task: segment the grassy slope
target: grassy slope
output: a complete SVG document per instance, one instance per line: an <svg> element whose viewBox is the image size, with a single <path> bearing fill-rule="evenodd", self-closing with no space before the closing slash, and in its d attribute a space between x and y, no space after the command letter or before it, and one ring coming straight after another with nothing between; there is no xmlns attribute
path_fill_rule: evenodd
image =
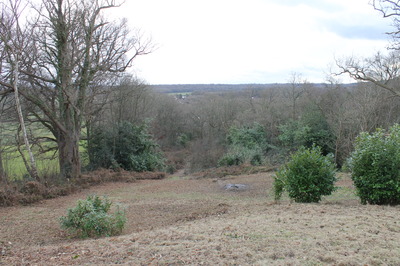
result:
<svg viewBox="0 0 400 266"><path fill-rule="evenodd" d="M344 175L338 184L341 188L333 195L326 198L319 204L297 204L285 199L278 204L273 202L272 187L272 174L255 174L216 180L206 179L193 180L179 176L157 181L142 181L131 184L119 183L96 187L78 194L43 202L33 206L2 209L4 215L0 217L0 240L0 246L6 255L0 258L0 264L9 265L21 263L26 260L34 264L81 265L86 264L105 265L119 263L127 265L190 264L224 265L228 264L283 265L364 265L400 265L400 241L400 213L398 207L360 205L354 193L354 189L348 177ZM58 226L58 217L65 214L66 208L73 206L76 200L92 193L106 194L113 200L122 204L127 209L128 223L123 236L82 241L67 238ZM250 185L250 190L243 192L227 192L221 188L228 183L244 183Z"/></svg>

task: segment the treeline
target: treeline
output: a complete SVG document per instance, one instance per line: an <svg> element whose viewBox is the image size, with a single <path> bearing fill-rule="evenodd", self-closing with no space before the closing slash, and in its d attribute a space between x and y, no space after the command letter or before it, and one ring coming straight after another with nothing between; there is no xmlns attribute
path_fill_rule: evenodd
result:
<svg viewBox="0 0 400 266"><path fill-rule="evenodd" d="M155 92L168 93L186 93L190 92L191 93L196 92L194 93L212 92L219 91L217 92L228 91L240 91L248 89L252 89L261 90L269 88L277 87L278 86L282 86L282 84L160 84L158 85L151 85L151 87Z"/></svg>
<svg viewBox="0 0 400 266"><path fill-rule="evenodd" d="M259 84L253 83L255 84L165 84L151 85L150 88L156 92L167 93L172 93L176 94L183 93L195 93L214 92L218 91L219 92L225 91L226 92L240 91L247 90L260 90L289 87L291 85L287 83L277 83L263 84ZM321 88L325 88L325 84L321 83L314 83L313 86ZM345 84L342 86L350 87L355 86L355 84Z"/></svg>
<svg viewBox="0 0 400 266"><path fill-rule="evenodd" d="M371 132L380 127L386 128L399 121L400 107L398 101L385 91L372 84L364 82L350 86L337 84L314 85L300 80L283 86L263 89L247 89L235 91L217 91L206 93L192 94L185 98L156 92L149 87L132 80L130 82L113 87L111 100L91 124L105 128L112 128L125 121L134 125L147 125L149 133L167 155L178 155L177 151L183 151L183 158L176 158L169 156L170 161L166 161L166 167L170 170L183 167L190 171L197 171L216 166L246 163L275 165L284 161L288 154L302 146L310 147L314 144L320 146L324 154L333 153L338 167L344 165L353 147L355 138L362 132Z"/></svg>

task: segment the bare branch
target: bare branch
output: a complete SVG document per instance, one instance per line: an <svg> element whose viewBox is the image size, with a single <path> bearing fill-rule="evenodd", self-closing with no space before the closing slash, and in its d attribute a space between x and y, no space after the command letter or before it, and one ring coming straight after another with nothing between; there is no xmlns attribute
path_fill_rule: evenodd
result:
<svg viewBox="0 0 400 266"><path fill-rule="evenodd" d="M339 75L346 74L355 80L363 82L369 82L392 93L393 96L400 97L399 77L400 75L400 59L398 51L392 52L385 56L379 53L372 57L361 60L350 57L343 61L336 60L336 64L340 71L334 75Z"/></svg>

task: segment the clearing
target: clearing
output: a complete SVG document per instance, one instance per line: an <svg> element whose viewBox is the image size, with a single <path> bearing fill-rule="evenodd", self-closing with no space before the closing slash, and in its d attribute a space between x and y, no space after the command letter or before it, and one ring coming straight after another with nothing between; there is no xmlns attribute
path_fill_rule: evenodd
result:
<svg viewBox="0 0 400 266"><path fill-rule="evenodd" d="M181 175L175 175L163 180L144 180L133 183L112 183L94 187L72 195L44 201L28 206L0 208L0 265L105 265L114 264L137 265L225 265L230 264L253 265L400 265L400 207L361 205L354 194L354 190L348 176L342 175L338 184L339 188L334 195L327 197L319 204L300 204L284 199L279 203L274 203L272 192L273 172L217 179L194 179ZM85 198L87 194L108 195L111 200L122 205L126 209L128 222L122 236L96 239L71 239L59 228L59 217L66 214L66 209L74 206L77 200ZM244 191L227 191L223 189L226 184L248 184L248 189Z"/></svg>

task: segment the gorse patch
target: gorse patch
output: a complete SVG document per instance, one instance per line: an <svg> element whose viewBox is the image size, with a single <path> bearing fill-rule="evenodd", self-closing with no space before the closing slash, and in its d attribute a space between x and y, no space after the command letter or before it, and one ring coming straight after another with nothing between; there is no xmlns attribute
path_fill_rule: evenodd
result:
<svg viewBox="0 0 400 266"><path fill-rule="evenodd" d="M108 213L112 205L112 202L106 198L101 198L95 195L88 196L86 200L79 200L76 207L68 210L67 216L64 216L60 218L61 227L68 230L69 232L84 238L89 237L110 236L120 234L126 222L125 213L118 208L114 214L110 214Z"/></svg>

